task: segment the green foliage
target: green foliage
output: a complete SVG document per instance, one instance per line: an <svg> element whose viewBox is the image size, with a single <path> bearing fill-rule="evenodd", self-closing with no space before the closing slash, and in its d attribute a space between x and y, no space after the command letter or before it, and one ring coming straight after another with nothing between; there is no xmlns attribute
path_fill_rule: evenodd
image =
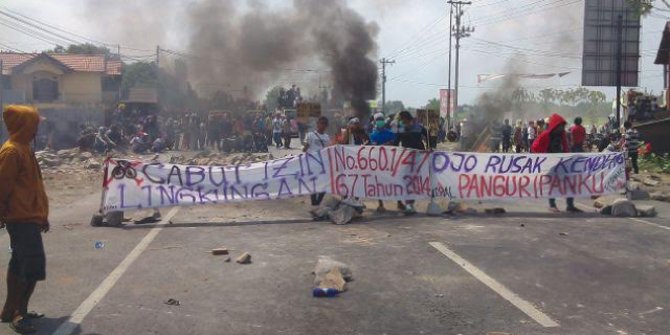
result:
<svg viewBox="0 0 670 335"><path fill-rule="evenodd" d="M266 93L266 97L264 103L266 107L267 111L275 111L279 106L279 100L282 88L281 86L275 86Z"/></svg>
<svg viewBox="0 0 670 335"><path fill-rule="evenodd" d="M440 109L440 100L435 98L434 98L430 100L429 100L426 106L425 105L425 109L431 110L435 110L439 111Z"/></svg>
<svg viewBox="0 0 670 335"><path fill-rule="evenodd" d="M134 87L151 88L158 88L158 78L156 65L152 63L142 62L138 62L127 64L123 67L123 75L121 83L121 88L123 95L127 95L129 89Z"/></svg>
<svg viewBox="0 0 670 335"><path fill-rule="evenodd" d="M386 115L391 114L397 114L406 109L402 101L387 101L386 104L385 109L385 113ZM438 104L438 111L439 109L439 102ZM381 104L378 105L381 106Z"/></svg>
<svg viewBox="0 0 670 335"><path fill-rule="evenodd" d="M85 54L103 54L110 55L111 51L105 47L101 47L88 43L83 44L70 45L66 48L62 46L58 45L53 49L45 51L48 53L62 53Z"/></svg>
<svg viewBox="0 0 670 335"><path fill-rule="evenodd" d="M640 164L641 169L650 171L651 172L670 173L670 154L657 155L652 153L640 157L639 166Z"/></svg>

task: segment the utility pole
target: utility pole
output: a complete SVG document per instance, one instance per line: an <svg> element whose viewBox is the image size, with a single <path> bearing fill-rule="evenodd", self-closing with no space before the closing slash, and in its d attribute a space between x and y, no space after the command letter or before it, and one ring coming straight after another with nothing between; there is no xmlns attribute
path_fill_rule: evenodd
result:
<svg viewBox="0 0 670 335"><path fill-rule="evenodd" d="M453 15L453 11L454 5L449 2L449 17L450 15L449 22L449 46L448 69L448 88L447 107L448 111L447 114L446 127L445 132L448 132L451 128L451 118L453 111L451 110L452 92L451 82L452 76L452 33Z"/></svg>
<svg viewBox="0 0 670 335"><path fill-rule="evenodd" d="M156 49L156 64L158 68L160 64L160 46L157 46Z"/></svg>
<svg viewBox="0 0 670 335"><path fill-rule="evenodd" d="M617 125L616 125L618 130L621 126L621 97L622 75L622 45L623 23L623 16L618 14L617 23L617 51L616 66L617 70L616 79L616 107L617 113L616 117Z"/></svg>
<svg viewBox="0 0 670 335"><path fill-rule="evenodd" d="M386 76L386 65L389 64L395 64L395 61L391 61L386 59L387 58L383 58L379 61L382 65L382 113L386 114L385 113L385 108L386 96L385 89L387 77Z"/></svg>
<svg viewBox="0 0 670 335"><path fill-rule="evenodd" d="M3 61L4 60L0 59L0 110L4 110L4 84L3 65ZM1 131L1 127L0 129Z"/></svg>
<svg viewBox="0 0 670 335"><path fill-rule="evenodd" d="M456 19L455 30L454 36L456 40L455 49L456 49L455 64L454 101L454 106L456 111L458 110L459 76L460 43L460 39L468 37L475 31L474 27L467 26L461 26L461 18L464 13L462 9L462 5L470 5L471 2L456 1L450 0L448 3L455 6L456 10L455 19Z"/></svg>

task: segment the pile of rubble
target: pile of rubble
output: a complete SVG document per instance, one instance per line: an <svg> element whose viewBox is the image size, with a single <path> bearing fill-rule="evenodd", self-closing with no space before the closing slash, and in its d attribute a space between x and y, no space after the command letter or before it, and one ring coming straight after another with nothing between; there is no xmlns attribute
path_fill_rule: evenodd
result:
<svg viewBox="0 0 670 335"><path fill-rule="evenodd" d="M227 154L207 151L203 151L190 158L182 154L176 153L171 156L168 162L172 164L194 165L209 166L207 165L224 166L246 164L261 162L275 159L271 153L241 153Z"/></svg>
<svg viewBox="0 0 670 335"><path fill-rule="evenodd" d="M95 170L100 170L102 158L96 158L92 153L80 151L78 147L72 149L60 150L56 152L50 151L40 151L35 153L36 158L41 168L46 171L59 169L59 167L66 166L73 168Z"/></svg>
<svg viewBox="0 0 670 335"><path fill-rule="evenodd" d="M630 200L655 200L665 202L670 202L670 179L666 176L655 174L650 174L648 175L635 175L631 176L631 180L628 185L629 195Z"/></svg>

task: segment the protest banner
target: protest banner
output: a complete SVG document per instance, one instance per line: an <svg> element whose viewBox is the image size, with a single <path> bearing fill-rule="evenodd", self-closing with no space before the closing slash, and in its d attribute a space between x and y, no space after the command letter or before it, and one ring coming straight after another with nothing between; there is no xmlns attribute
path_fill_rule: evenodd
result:
<svg viewBox="0 0 670 335"><path fill-rule="evenodd" d="M242 201L279 199L324 192L344 197L389 200L419 200L433 197L451 199L510 199L580 197L621 192L626 184L623 153L533 154L493 154L434 151L430 152L390 146L332 146L315 153L309 153L258 163L229 166L191 166L108 159L105 164L103 211L121 211L144 208L214 204Z"/></svg>
<svg viewBox="0 0 670 335"><path fill-rule="evenodd" d="M311 118L317 118L321 116L321 103L313 103L303 102L297 104L297 118L303 120Z"/></svg>
<svg viewBox="0 0 670 335"><path fill-rule="evenodd" d="M622 153L524 154L465 153L433 152L431 166L433 177L433 196L452 199L504 199L582 197L620 192L624 189L626 184L624 157Z"/></svg>
<svg viewBox="0 0 670 335"><path fill-rule="evenodd" d="M196 205L216 204L241 201L278 199L329 191L330 182L328 162L323 155L323 151L257 163L228 166L196 166L109 159L105 162L103 187L104 189L102 211L124 211L136 209Z"/></svg>

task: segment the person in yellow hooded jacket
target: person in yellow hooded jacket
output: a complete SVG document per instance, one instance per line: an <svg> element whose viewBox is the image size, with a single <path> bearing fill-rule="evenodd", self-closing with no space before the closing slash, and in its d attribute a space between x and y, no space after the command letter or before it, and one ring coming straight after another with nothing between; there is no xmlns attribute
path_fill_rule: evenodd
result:
<svg viewBox="0 0 670 335"><path fill-rule="evenodd" d="M1 321L10 323L10 327L18 333L24 334L36 331L30 320L44 316L34 312L28 312L28 303L38 281L46 279L46 260L41 233L49 231L48 210L48 202L39 166L31 148L31 141L35 138L41 118L34 107L10 104L3 112L3 119L9 133L9 138L0 149L0 227L6 227L9 235L12 252L7 274L7 295L5 304L0 316Z"/></svg>

